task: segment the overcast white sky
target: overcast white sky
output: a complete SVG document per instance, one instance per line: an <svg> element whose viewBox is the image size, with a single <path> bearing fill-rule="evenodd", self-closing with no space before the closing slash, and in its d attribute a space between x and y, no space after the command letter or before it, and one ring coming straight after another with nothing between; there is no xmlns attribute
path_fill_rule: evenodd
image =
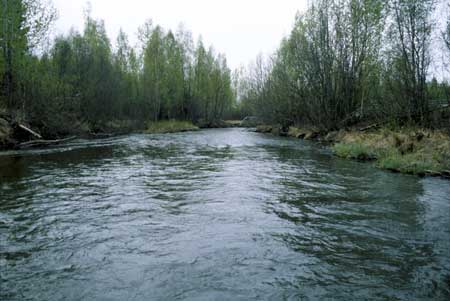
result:
<svg viewBox="0 0 450 301"><path fill-rule="evenodd" d="M305 10L307 0L181 0L90 0L93 17L104 20L110 38L114 42L120 28L127 32L131 42L135 42L137 29L141 25L149 18L156 24L160 24L166 29L176 30L179 23L184 23L185 27L190 30L196 39L201 34L206 45L212 44L217 51L226 54L229 66L235 68L242 64L246 64L255 58L258 53L268 54L274 51L282 38L290 32L297 11ZM83 0L53 0L54 4L59 12L59 18L56 24L56 33L67 33L72 26L80 31L83 27L83 11L89 1Z"/></svg>

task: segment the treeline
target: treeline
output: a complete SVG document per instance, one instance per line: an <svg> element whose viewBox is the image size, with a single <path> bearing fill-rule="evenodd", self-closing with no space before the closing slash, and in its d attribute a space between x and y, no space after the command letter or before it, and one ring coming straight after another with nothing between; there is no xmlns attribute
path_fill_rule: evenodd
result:
<svg viewBox="0 0 450 301"><path fill-rule="evenodd" d="M71 131L74 126L90 128L95 131L112 122L143 124L148 122L169 119L189 120L206 124L214 122L232 110L235 100L231 85L231 72L223 55L215 53L212 47L206 49L201 40L195 43L190 32L181 27L175 32L165 30L149 21L139 29L139 47L131 47L126 34L121 31L113 48L107 35L104 23L93 19L87 11L83 32L72 31L67 35L57 37L49 50L37 52L34 43L41 45L56 15L45 3L34 0L4 0L2 5L1 24L6 24L1 30L1 57L0 61L1 85L0 106L18 114L40 130L53 135Z"/></svg>
<svg viewBox="0 0 450 301"><path fill-rule="evenodd" d="M444 82L430 81L431 45L437 45L432 36L435 29L436 0L316 0L311 3L306 12L297 15L294 27L288 37L284 39L275 55L266 60L260 56L252 66L243 72L239 86L239 93L243 110L250 114L257 114L267 122L279 123L285 126L296 124L311 125L324 129L337 129L363 119L368 119L428 125L433 121L433 101L450 100L450 86ZM450 21L444 33L438 35L445 41L450 55Z"/></svg>

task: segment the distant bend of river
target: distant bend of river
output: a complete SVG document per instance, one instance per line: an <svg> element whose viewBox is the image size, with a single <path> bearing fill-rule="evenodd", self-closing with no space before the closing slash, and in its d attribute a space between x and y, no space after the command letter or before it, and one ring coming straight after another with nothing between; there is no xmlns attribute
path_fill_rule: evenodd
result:
<svg viewBox="0 0 450 301"><path fill-rule="evenodd" d="M393 174L379 170L370 164L347 161L334 157L326 147L298 140L262 135L242 129L221 129L166 135L132 135L97 141L78 140L52 149L0 153L0 300L409 300L450 300L450 181Z"/></svg>

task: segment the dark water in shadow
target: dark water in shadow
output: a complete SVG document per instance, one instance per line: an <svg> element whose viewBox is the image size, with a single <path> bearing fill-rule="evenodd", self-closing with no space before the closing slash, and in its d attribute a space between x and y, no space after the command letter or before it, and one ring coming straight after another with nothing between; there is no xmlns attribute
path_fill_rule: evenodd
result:
<svg viewBox="0 0 450 301"><path fill-rule="evenodd" d="M77 141L63 147L41 151L0 154L0 300L324 300L450 300L450 182L437 179L426 179L387 173L366 164L336 159L326 148L300 141L266 136L237 129L227 129L168 135L135 135L93 142Z"/></svg>

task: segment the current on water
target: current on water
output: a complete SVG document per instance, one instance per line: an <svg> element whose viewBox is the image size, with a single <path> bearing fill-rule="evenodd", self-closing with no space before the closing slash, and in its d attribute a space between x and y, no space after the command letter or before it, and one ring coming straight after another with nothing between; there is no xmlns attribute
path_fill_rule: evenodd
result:
<svg viewBox="0 0 450 301"><path fill-rule="evenodd" d="M221 129L166 135L133 135L98 141L77 141L52 149L2 153L0 160L0 300L373 300L450 300L450 186L448 181L393 174L379 170L371 165L334 158L326 147L307 142L258 134L242 129Z"/></svg>

